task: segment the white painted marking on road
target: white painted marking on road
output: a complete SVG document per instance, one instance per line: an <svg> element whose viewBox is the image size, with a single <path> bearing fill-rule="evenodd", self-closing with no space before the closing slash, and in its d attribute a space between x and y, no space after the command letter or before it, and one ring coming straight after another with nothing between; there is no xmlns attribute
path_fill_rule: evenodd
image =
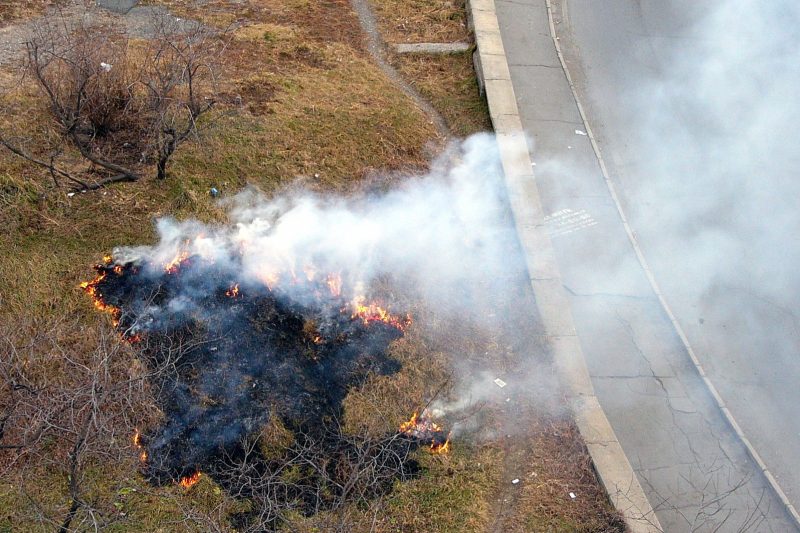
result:
<svg viewBox="0 0 800 533"><path fill-rule="evenodd" d="M544 221L547 228L548 235L552 237L556 236L565 235L583 229L597 225L597 221L584 209L574 211L571 209L562 209L544 217Z"/></svg>

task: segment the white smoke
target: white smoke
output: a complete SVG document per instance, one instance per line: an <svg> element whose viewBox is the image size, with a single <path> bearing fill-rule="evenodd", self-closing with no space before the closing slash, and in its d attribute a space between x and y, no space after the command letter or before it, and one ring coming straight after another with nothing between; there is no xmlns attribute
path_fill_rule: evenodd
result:
<svg viewBox="0 0 800 533"><path fill-rule="evenodd" d="M800 251L791 235L800 225L797 201L800 196L800 158L796 130L800 114L800 101L797 96L800 85L800 3L792 1L760 2L753 0L728 0L706 3L685 38L666 45L660 52L667 55L666 66L645 87L629 87L630 97L638 116L634 135L642 139L635 146L642 151L640 160L650 162L642 171L643 179L627 184L640 228L659 232L666 245L654 252L666 256L679 250L687 260L674 262L681 271L676 277L695 284L699 292L714 290L714 286L742 286L754 281L765 296L790 304L799 287L796 266Z"/></svg>
<svg viewBox="0 0 800 533"><path fill-rule="evenodd" d="M357 198L325 197L308 192L294 192L270 198L254 190L247 190L228 201L230 225L209 225L192 220L182 221L166 218L156 221L159 241L156 245L116 249L114 253L115 261L122 262L143 258L164 266L181 253L202 258L218 265L233 264L242 265L241 282L262 282L274 272L298 272L310 267L322 272L340 272L352 277L346 282L368 284L377 276L389 274L407 287L414 287L429 303L456 311L460 302L453 298L455 287L470 283L499 281L511 268L506 251L515 234L506 215L502 177L496 143L491 135L478 135L452 147L438 160L428 174L407 179L398 187L383 194Z"/></svg>

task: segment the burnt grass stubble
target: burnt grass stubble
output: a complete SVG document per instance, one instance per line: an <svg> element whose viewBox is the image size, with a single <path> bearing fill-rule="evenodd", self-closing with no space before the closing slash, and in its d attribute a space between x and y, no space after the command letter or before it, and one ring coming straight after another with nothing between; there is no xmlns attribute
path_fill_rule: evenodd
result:
<svg viewBox="0 0 800 533"><path fill-rule="evenodd" d="M345 434L338 423L343 414L343 401L350 387L361 384L369 374L390 375L400 371L400 363L388 355L389 343L403 335L402 328L379 321L366 321L346 311L347 299L332 293L323 278L315 281L279 279L272 290L261 283L239 284L231 268L221 268L192 256L170 270L145 262L97 265L96 297L116 313L118 331L132 342L149 371L149 378L164 416L161 425L140 438L147 455L141 470L154 485L169 484L199 471L215 480L230 495L276 507L265 514L279 521L281 508L308 515L338 506L350 499L375 497L390 491L394 481L417 477L422 467L409 455L418 447L445 440L447 435L429 435L426 440L398 432L378 438ZM270 419L278 419L293 435L292 441L276 455L252 445ZM365 485L354 488L351 482L357 468L371 468ZM233 517L237 524L247 527L248 515ZM265 509L254 509L249 514L264 517ZM291 481L286 480L287 465L293 465Z"/></svg>

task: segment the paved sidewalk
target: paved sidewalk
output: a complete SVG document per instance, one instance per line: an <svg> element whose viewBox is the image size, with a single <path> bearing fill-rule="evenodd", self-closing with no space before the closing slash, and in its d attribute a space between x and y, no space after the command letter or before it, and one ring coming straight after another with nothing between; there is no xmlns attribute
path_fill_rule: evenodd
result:
<svg viewBox="0 0 800 533"><path fill-rule="evenodd" d="M545 0L496 0L496 9L523 126L532 136L535 175L549 231L596 394L665 531L795 531L795 526L724 418L703 383L641 269L603 177L551 37Z"/></svg>

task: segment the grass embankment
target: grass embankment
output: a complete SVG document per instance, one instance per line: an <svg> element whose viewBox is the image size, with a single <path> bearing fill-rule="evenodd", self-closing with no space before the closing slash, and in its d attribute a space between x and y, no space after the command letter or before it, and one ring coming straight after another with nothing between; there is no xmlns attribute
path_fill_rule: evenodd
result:
<svg viewBox="0 0 800 533"><path fill-rule="evenodd" d="M181 147L164 182L149 179L70 197L43 172L4 151L0 153L0 321L34 384L67 391L84 365L91 366L99 347L116 340L107 334L108 317L95 311L76 285L91 275L88 266L114 246L154 242L153 219L165 215L222 222L226 215L207 191L216 186L225 197L251 184L270 194L296 182L319 191L346 194L358 190L373 171L390 172L424 168L435 131L427 119L369 60L357 20L346 1L260 0L243 4L233 0L202 2L149 0L142 5L166 5L176 16L198 19L221 28L236 25L225 59L222 112L200 141ZM355 507L295 520L286 530L315 532L346 519L352 531L475 531L494 527L500 514L520 530L563 531L606 531L609 513L574 428L568 420L544 417L511 446L489 438L459 440L449 455L418 454L426 470L420 478L397 485L391 494L366 508ZM82 469L83 499L97 510L111 531L199 531L229 528L228 513L242 509L206 476L189 491L177 486L152 488L138 474L138 450L129 441L134 428L157 423L158 416L146 387L124 401L109 401L108 425L115 431L103 433L109 453L89 458ZM482 331L440 321L420 309L417 324L392 350L406 364L400 374L367 382L346 400L347 423L380 431L393 429L445 382L453 359L478 366L485 354L511 373L531 346L503 350L502 330ZM0 531L51 531L64 520L69 508L69 456L74 434L43 444L48 459L34 464L12 463L0 455ZM415 56L393 57L394 64L443 113L455 135L463 135L490 127L483 102L477 94L469 53L444 57ZM465 39L463 3L445 4L415 0L374 0L388 42L449 41ZM44 138L50 132L43 103L30 85L23 85L4 95L12 111L0 119L6 133L21 127ZM144 373L129 345L115 345L114 364L109 367L108 384ZM514 496L511 515L503 502L508 472L523 470L521 492ZM490 405L479 414L487 431L503 431L503 409ZM577 486L581 499L573 503L567 494ZM72 526L90 517L79 509ZM7 68L1 79L9 81L16 72ZM124 452L110 461L114 447Z"/></svg>
<svg viewBox="0 0 800 533"><path fill-rule="evenodd" d="M225 58L222 112L200 142L185 145L177 154L163 183L149 178L95 192L67 196L67 190L53 187L47 174L4 151L0 153L0 281L0 320L8 345L16 346L27 377L37 386L69 391L84 365L91 366L99 345L116 342L106 336L108 317L95 311L76 286L92 274L88 267L114 246L154 242L153 219L165 215L224 221L224 213L207 193L212 185L227 196L250 184L270 193L298 180L307 188L344 194L358 189L364 177L378 170L389 172L424 168L429 142L436 134L426 117L382 75L366 55L358 22L345 1L316 3L272 0L250 3L244 10L239 2L208 2L199 10L189 2L145 2L169 7L177 16L199 19L222 28L238 22ZM134 428L158 421L145 389L136 404L109 403L116 433L106 434L108 447L123 450L122 456L89 457L81 467L82 499L95 509L106 529L121 531L207 530L210 523L226 528L228 512L238 507L207 477L189 491L176 487L150 488L138 474L138 451L129 440ZM76 435L67 432L62 440L52 437L37 450L48 457L44 461L11 463L8 454L0 458L3 478L0 488L0 530L50 531L69 514L69 456ZM487 486L485 470L474 465L465 448L446 458L421 457L430 466L430 475L403 486L385 504L381 516L389 530L404 523L435 524L438 515L455 530L475 521L471 500L457 496ZM23 129L42 141L52 133L43 101L29 83L13 87L16 71L6 67L4 99L10 112L1 117L3 130L13 134ZM394 406L394 415L380 423L393 429L432 387L436 372L426 371L427 380L409 380L406 373L376 387L393 387L406 398ZM110 383L143 372L130 347L117 345ZM433 358L417 351L410 373ZM72 521L73 528L89 518L82 507ZM447 484L437 481L443 471L451 471ZM431 486L451 498L434 498ZM86 170L77 159L72 170ZM398 394L379 400L393 403ZM18 17L37 14L14 11ZM348 401L357 409L358 396Z"/></svg>

